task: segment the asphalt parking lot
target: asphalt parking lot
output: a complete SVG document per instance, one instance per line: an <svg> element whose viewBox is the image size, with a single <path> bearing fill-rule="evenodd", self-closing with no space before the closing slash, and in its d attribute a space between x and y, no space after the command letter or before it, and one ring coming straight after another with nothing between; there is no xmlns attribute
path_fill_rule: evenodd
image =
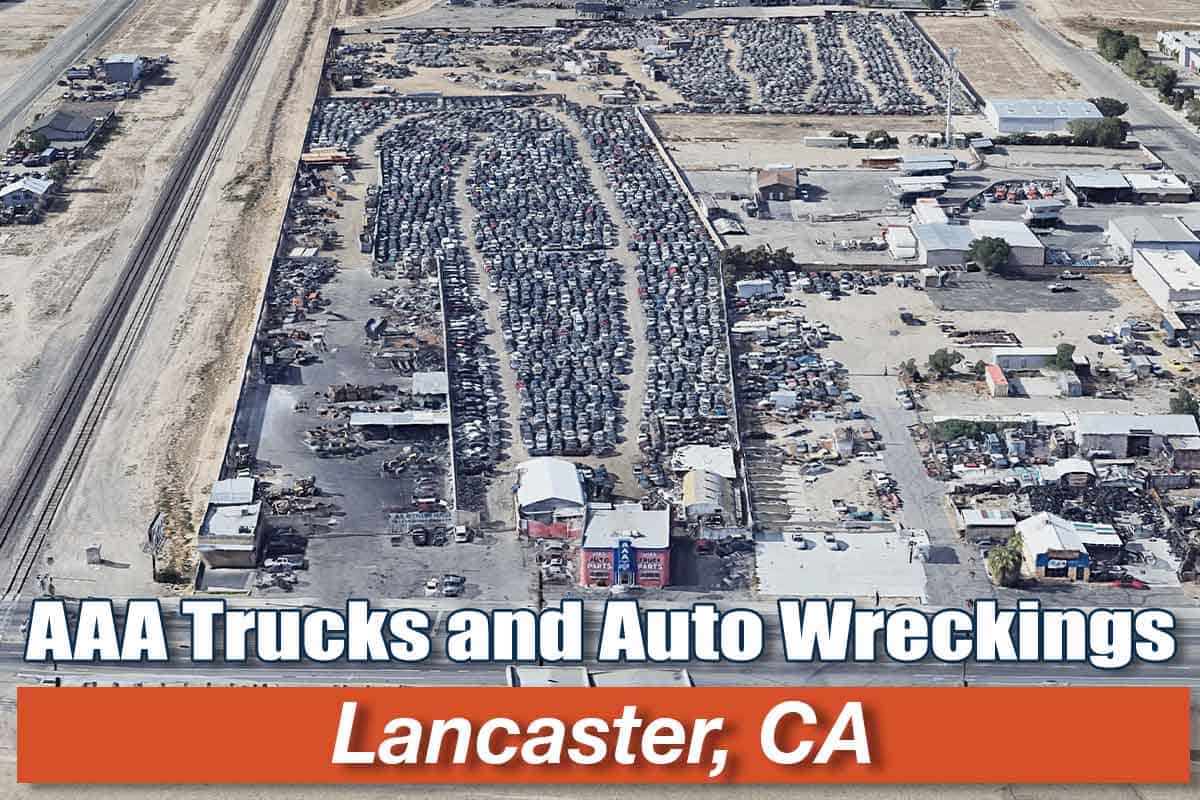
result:
<svg viewBox="0 0 1200 800"><path fill-rule="evenodd" d="M929 297L941 311L996 311L1013 313L1047 311L1102 311L1116 309L1121 304L1108 290L1103 282L1094 280L1072 281L1072 291L1053 293L1046 287L1053 279L1042 280L1006 278L979 273L958 273L953 288L928 290Z"/></svg>

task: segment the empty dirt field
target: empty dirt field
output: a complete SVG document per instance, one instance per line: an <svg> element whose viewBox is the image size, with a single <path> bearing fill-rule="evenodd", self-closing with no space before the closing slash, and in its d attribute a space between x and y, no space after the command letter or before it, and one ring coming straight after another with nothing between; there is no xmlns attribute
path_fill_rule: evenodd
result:
<svg viewBox="0 0 1200 800"><path fill-rule="evenodd" d="M15 81L26 66L50 41L85 12L101 0L26 0L18 3L0 2L0 31L4 32L0 39L0 91L4 90Z"/></svg>
<svg viewBox="0 0 1200 800"><path fill-rule="evenodd" d="M920 24L942 49L957 48L959 52L957 63L962 73L978 93L986 97L1078 97L1078 82L1054 59L1021 31L1014 21L992 17L966 18L927 16L920 19Z"/></svg>
<svg viewBox="0 0 1200 800"><path fill-rule="evenodd" d="M1078 45L1095 48L1095 35L1101 28L1108 27L1124 30L1141 37L1144 49L1155 50L1154 36L1158 30L1200 27L1200 3L1195 0L1031 0L1031 7L1038 16L1066 38Z"/></svg>

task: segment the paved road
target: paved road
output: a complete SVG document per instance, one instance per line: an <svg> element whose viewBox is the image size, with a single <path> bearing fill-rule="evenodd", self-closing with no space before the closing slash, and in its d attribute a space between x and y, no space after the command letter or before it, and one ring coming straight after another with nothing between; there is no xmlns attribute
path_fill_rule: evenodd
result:
<svg viewBox="0 0 1200 800"><path fill-rule="evenodd" d="M1094 53L1071 44L1041 22L1021 0L1003 9L1023 30L1058 59L1081 83L1080 94L1085 97L1110 96L1127 103L1130 108L1124 118L1132 124L1134 135L1158 154L1170 167L1194 180L1200 178L1200 136L1193 132L1164 105Z"/></svg>
<svg viewBox="0 0 1200 800"><path fill-rule="evenodd" d="M57 81L65 69L77 61L89 47L101 40L114 26L139 0L97 0L92 8L51 41L33 60L6 91L0 93L0 150L6 149L14 132L23 126L28 108L38 97ZM0 30L3 26L4 14L0 8Z"/></svg>
<svg viewBox="0 0 1200 800"><path fill-rule="evenodd" d="M163 606L173 661L167 664L62 664L56 672L48 666L23 662L23 636L9 634L0 641L0 685L35 682L40 676L60 675L67 684L89 681L132 683L182 682L247 685L254 682L287 684L490 685L504 683L503 664L459 664L446 659L440 637L436 633L432 657L418 663L354 664L343 662L264 665L256 662L197 664L187 661L188 628L169 603ZM685 665L698 685L962 685L963 666L931 660L904 665L886 660L867 663L788 663L781 656L779 626L770 604L757 604L764 620L766 647L763 657L751 664L689 662ZM1136 664L1115 672L1096 669L1084 664L969 664L966 673L969 685L1182 685L1200 691L1200 610L1178 610L1177 656L1168 664ZM589 604L584 616L585 653L595 652L603 605ZM455 606L438 601L414 601L410 606L427 608L433 620L433 631L445 630L445 614ZM596 670L614 669L621 665L598 664L588 657L584 664ZM15 618L25 619L29 602L23 601Z"/></svg>
<svg viewBox="0 0 1200 800"><path fill-rule="evenodd" d="M883 457L885 469L892 474L902 489L903 506L899 518L904 527L924 529L929 533L932 547L926 565L928 602L935 605L956 606L968 598L984 598L994 596L994 591L981 565L973 562L974 553L962 544L950 521L944 500L946 486L928 475L908 427L918 422L918 414L899 407L894 394L899 385L895 376L870 376L856 375L851 378L851 386L862 398L861 407L881 436L885 446Z"/></svg>

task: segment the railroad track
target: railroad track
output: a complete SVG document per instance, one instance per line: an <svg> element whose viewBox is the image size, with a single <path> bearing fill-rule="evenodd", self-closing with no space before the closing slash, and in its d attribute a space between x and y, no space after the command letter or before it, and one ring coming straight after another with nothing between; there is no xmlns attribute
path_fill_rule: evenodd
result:
<svg viewBox="0 0 1200 800"><path fill-rule="evenodd" d="M6 629L13 601L28 581L55 517L94 436L125 364L135 351L175 255L202 198L257 69L267 52L270 36L282 15L287 0L259 0L251 19L179 155L99 317L89 329L64 381L50 402L16 473L17 477L0 510L0 556L12 566L3 583L4 612L0 612L0 634Z"/></svg>

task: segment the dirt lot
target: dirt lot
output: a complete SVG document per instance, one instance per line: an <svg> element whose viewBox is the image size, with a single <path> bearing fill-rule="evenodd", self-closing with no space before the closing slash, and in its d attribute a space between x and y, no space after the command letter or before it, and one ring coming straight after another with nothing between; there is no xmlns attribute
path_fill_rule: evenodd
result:
<svg viewBox="0 0 1200 800"><path fill-rule="evenodd" d="M1031 6L1035 13L1069 40L1081 46L1095 48L1095 35L1103 26L1121 29L1142 37L1143 47L1149 50L1155 50L1154 39L1156 32L1165 28L1177 29L1200 26L1200 6L1193 0L1031 0Z"/></svg>
<svg viewBox="0 0 1200 800"><path fill-rule="evenodd" d="M146 524L158 508L168 508L175 538L167 559L184 569L192 556L193 518L217 472L238 389L238 379L294 163L307 122L309 103L319 77L322 49L314 45L333 21L333 7L315 1L292 5L281 22L197 214L181 246L134 359L125 374L45 550L62 585L91 592L121 594L152 591L147 557L140 551ZM44 226L14 230L19 238L5 246L25 252L9 273L19 277L4 344L5 382L0 388L0 408L14 409L10 433L31 428L40 396L59 378L70 349L102 300L169 164L218 74L229 49L245 22L252 4L243 0L217 0L206 9L188 3L160 1L141 6L116 35L112 45L124 50L172 53L172 84L155 87L122 109L122 132L72 185L71 207ZM101 544L110 568L85 566L82 551L86 542Z"/></svg>
<svg viewBox="0 0 1200 800"><path fill-rule="evenodd" d="M27 0L17 3L0 3L0 29L5 33L0 39L0 91L9 87L33 57L43 50L50 41L87 10L103 0Z"/></svg>
<svg viewBox="0 0 1200 800"><path fill-rule="evenodd" d="M872 129L883 128L903 141L909 134L941 132L945 123L936 117L886 116L857 117L813 115L692 115L663 114L654 117L665 143L682 168L695 170L716 169L724 165L737 164L741 169L773 163L786 163L812 167L857 167L867 151L808 147L803 144L805 136L827 136L833 129L862 134ZM994 133L981 115L955 115L955 130Z"/></svg>
<svg viewBox="0 0 1200 800"><path fill-rule="evenodd" d="M953 47L959 50L957 62L960 70L977 92L984 96L1012 97L1025 96L1052 97L1073 97L1078 95L1078 82L1016 25L1012 20L993 17L966 18L945 16L924 16L919 23L943 50Z"/></svg>

